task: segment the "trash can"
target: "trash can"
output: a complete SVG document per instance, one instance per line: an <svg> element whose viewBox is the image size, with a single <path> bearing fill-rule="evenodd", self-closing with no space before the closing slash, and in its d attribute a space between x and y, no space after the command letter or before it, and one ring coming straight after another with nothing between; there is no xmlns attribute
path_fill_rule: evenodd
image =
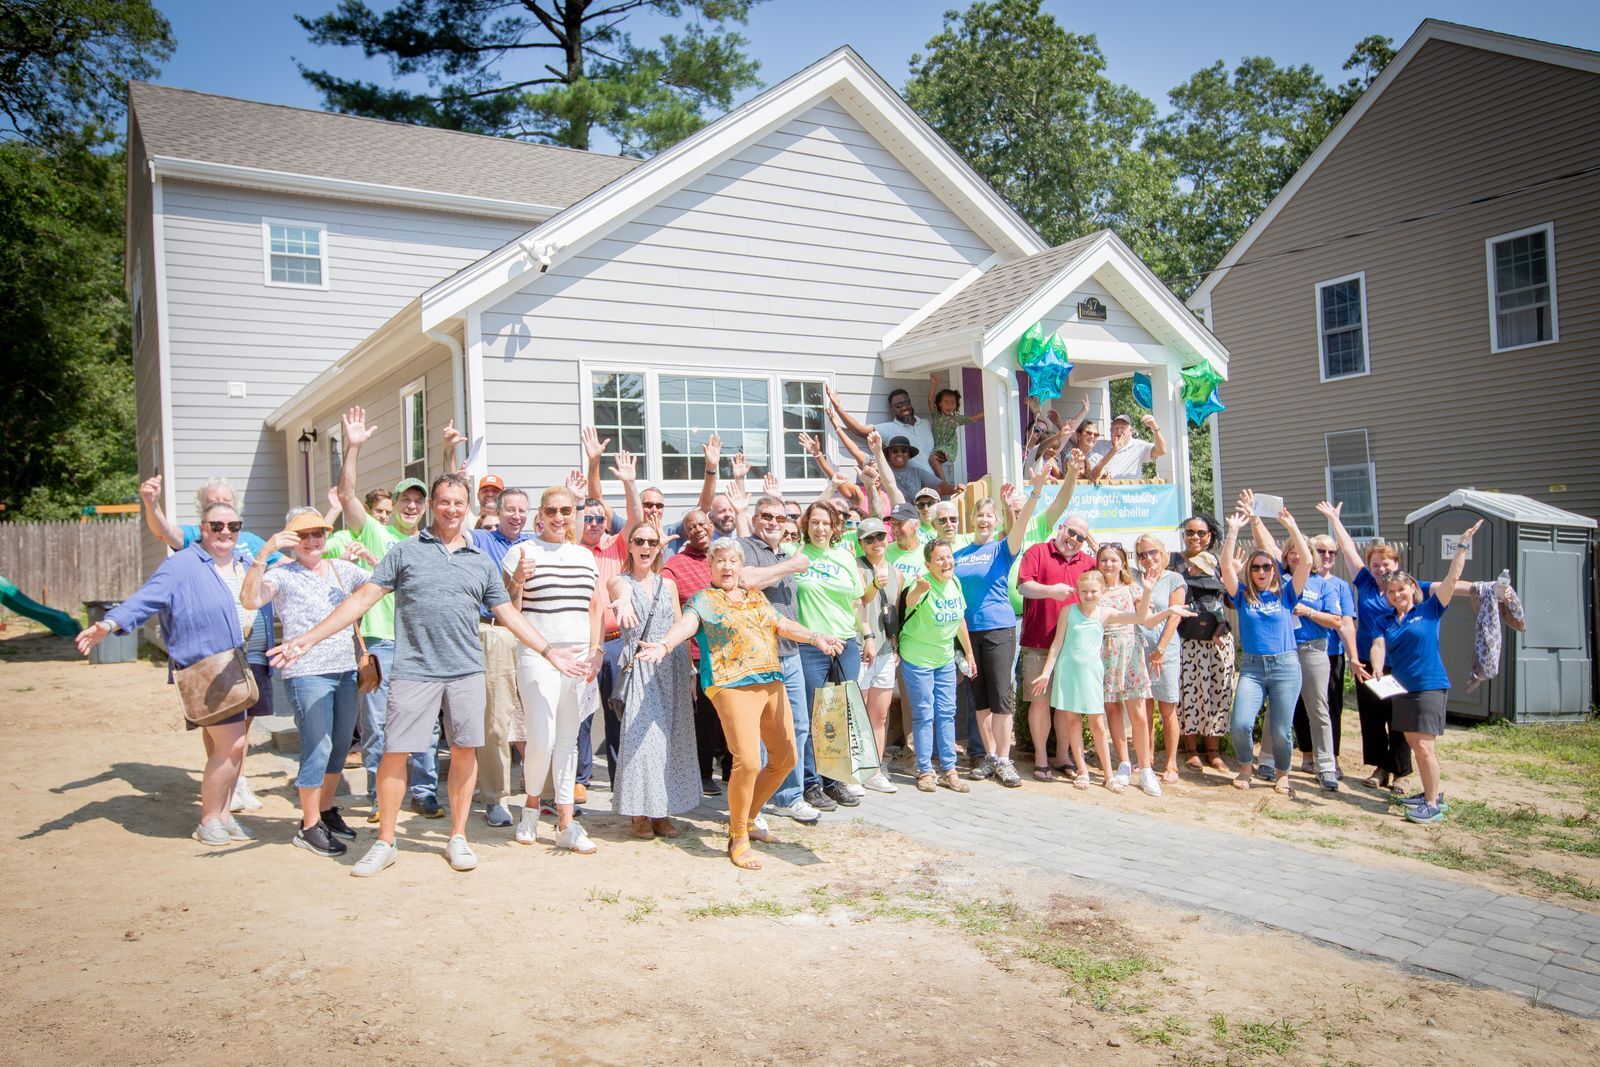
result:
<svg viewBox="0 0 1600 1067"><path fill-rule="evenodd" d="M1526 496L1462 489L1407 515L1409 570L1421 580L1435 580L1448 571L1447 541L1481 519L1484 523L1472 544L1463 575L1468 581L1493 581L1505 570L1525 605L1526 632L1504 628L1500 673L1471 693L1467 692L1476 634L1476 603L1471 597L1454 600L1440 628L1441 651L1451 682L1447 711L1451 716L1478 721L1505 719L1518 723L1584 720L1588 715L1593 690L1595 633L1591 608L1594 596L1596 519L1564 511Z"/></svg>
<svg viewBox="0 0 1600 1067"><path fill-rule="evenodd" d="M118 631L109 635L90 651L89 661L94 664L133 662L138 656L138 629L132 632ZM96 600L85 602L89 624L93 625L103 620L108 612L121 602L113 600Z"/></svg>

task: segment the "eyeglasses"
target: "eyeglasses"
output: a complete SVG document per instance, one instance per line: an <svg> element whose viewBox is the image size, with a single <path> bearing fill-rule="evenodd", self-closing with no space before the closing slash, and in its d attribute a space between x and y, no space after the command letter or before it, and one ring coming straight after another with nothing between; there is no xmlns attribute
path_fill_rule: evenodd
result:
<svg viewBox="0 0 1600 1067"><path fill-rule="evenodd" d="M206 525L212 533L220 533L225 530L236 534L242 530L243 525L242 521L223 522L221 521L208 521Z"/></svg>
<svg viewBox="0 0 1600 1067"><path fill-rule="evenodd" d="M1263 572L1270 572L1276 569L1276 565L1271 563L1253 563L1249 565L1249 569L1252 573Z"/></svg>
<svg viewBox="0 0 1600 1067"><path fill-rule="evenodd" d="M1138 559L1143 560L1149 558L1158 558L1164 554L1163 550L1157 549L1151 549L1136 553Z"/></svg>
<svg viewBox="0 0 1600 1067"><path fill-rule="evenodd" d="M870 544L887 541L887 534L883 533L878 533L874 534L866 535L859 537L860 544Z"/></svg>
<svg viewBox="0 0 1600 1067"><path fill-rule="evenodd" d="M1328 557L1334 557L1338 554L1336 549L1329 549L1319 548L1315 550L1319 556Z"/></svg>
<svg viewBox="0 0 1600 1067"><path fill-rule="evenodd" d="M606 517L602 515L598 516L585 516L583 521L585 525L603 525L606 521Z"/></svg>
<svg viewBox="0 0 1600 1067"><path fill-rule="evenodd" d="M1071 529L1065 529L1061 531L1064 536L1069 539L1082 544L1088 540L1087 534L1081 533Z"/></svg>
<svg viewBox="0 0 1600 1067"><path fill-rule="evenodd" d="M958 516L940 516L935 519L936 522L950 524L956 524L959 520Z"/></svg>
<svg viewBox="0 0 1600 1067"><path fill-rule="evenodd" d="M660 542L658 539L654 539L638 537L631 538L631 544L638 547L652 547L659 546Z"/></svg>
<svg viewBox="0 0 1600 1067"><path fill-rule="evenodd" d="M1123 544L1119 541L1105 541L1101 543L1101 548L1115 548L1119 550L1123 550Z"/></svg>
<svg viewBox="0 0 1600 1067"><path fill-rule="evenodd" d="M657 511L664 510L664 502L650 502L642 502L641 506L643 510L653 510Z"/></svg>
<svg viewBox="0 0 1600 1067"><path fill-rule="evenodd" d="M544 515L549 516L571 516L574 512L574 507L570 506L544 506L541 510Z"/></svg>
<svg viewBox="0 0 1600 1067"><path fill-rule="evenodd" d="M758 512L756 518L760 521L765 522L780 523L786 521L788 517L783 513L762 512Z"/></svg>
<svg viewBox="0 0 1600 1067"><path fill-rule="evenodd" d="M1182 532L1183 537L1188 538L1200 538L1208 535L1209 529L1193 529L1185 528Z"/></svg>

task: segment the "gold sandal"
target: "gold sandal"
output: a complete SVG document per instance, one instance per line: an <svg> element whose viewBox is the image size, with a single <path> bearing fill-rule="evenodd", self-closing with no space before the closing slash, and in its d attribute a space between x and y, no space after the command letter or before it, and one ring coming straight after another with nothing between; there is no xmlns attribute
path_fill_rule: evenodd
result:
<svg viewBox="0 0 1600 1067"><path fill-rule="evenodd" d="M731 862L737 867L743 870L762 870L762 863L752 854L749 838L730 838L728 848L728 855Z"/></svg>

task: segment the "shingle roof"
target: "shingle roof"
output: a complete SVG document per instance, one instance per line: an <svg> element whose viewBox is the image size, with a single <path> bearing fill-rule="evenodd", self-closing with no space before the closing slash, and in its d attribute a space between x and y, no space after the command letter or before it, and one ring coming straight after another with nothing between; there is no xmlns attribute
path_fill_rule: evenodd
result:
<svg viewBox="0 0 1600 1067"><path fill-rule="evenodd" d="M969 284L898 340L886 351L891 352L929 338L976 329L987 330L998 324L1037 291L1091 248L1107 231L1102 230L1031 256L995 267Z"/></svg>
<svg viewBox="0 0 1600 1067"><path fill-rule="evenodd" d="M642 160L225 97L133 81L129 86L131 111L136 115L146 154L564 208L641 164Z"/></svg>

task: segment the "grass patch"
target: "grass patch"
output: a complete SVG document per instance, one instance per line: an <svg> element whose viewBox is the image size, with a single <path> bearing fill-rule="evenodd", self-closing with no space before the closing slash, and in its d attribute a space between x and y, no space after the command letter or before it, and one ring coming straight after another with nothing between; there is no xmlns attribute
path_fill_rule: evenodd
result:
<svg viewBox="0 0 1600 1067"><path fill-rule="evenodd" d="M1593 882L1586 882L1571 875L1556 873L1537 868L1522 868L1521 872L1526 878L1542 888L1552 892L1562 893L1586 901L1600 901L1600 887Z"/></svg>
<svg viewBox="0 0 1600 1067"><path fill-rule="evenodd" d="M621 901L622 894L619 890L603 891L596 888L590 890L588 896L590 902L615 905Z"/></svg>
<svg viewBox="0 0 1600 1067"><path fill-rule="evenodd" d="M634 906L625 917L626 921L633 923L639 923L658 910L658 906L653 897L645 897L631 898L634 902Z"/></svg>
<svg viewBox="0 0 1600 1067"><path fill-rule="evenodd" d="M1380 850L1399 856L1417 859L1452 870L1466 870L1485 866L1484 858L1473 855L1454 845L1438 843L1426 849L1410 849L1385 847Z"/></svg>
<svg viewBox="0 0 1600 1067"><path fill-rule="evenodd" d="M1156 961L1141 953L1098 952L1057 941L1025 942L1020 952L1024 957L1054 968L1067 977L1071 991L1086 998L1100 1011L1107 1007L1120 984L1143 972L1156 969Z"/></svg>
<svg viewBox="0 0 1600 1067"><path fill-rule="evenodd" d="M1130 1022L1126 1028L1131 1035L1142 1044L1172 1047L1179 1043L1178 1038L1191 1036L1194 1032L1183 1019L1177 1016L1168 1016L1148 1026Z"/></svg>
<svg viewBox="0 0 1600 1067"><path fill-rule="evenodd" d="M730 918L749 916L758 916L780 918L799 913L799 908L774 900L757 898L753 900L721 902L704 905L688 910L685 914L689 919Z"/></svg>
<svg viewBox="0 0 1600 1067"><path fill-rule="evenodd" d="M1348 828L1351 824L1351 819L1347 816L1332 813L1320 812L1307 808L1281 808L1268 803L1259 810L1258 814L1271 820L1289 823L1308 823L1333 828Z"/></svg>
<svg viewBox="0 0 1600 1067"><path fill-rule="evenodd" d="M1600 808L1600 718L1577 723L1516 725L1500 722L1474 728L1465 738L1450 743L1447 751L1471 753L1506 758L1493 760L1497 767L1532 781L1550 785L1579 785L1585 787L1586 801L1591 808Z"/></svg>
<svg viewBox="0 0 1600 1067"><path fill-rule="evenodd" d="M1234 1055L1249 1057L1268 1056L1285 1056L1294 1050L1299 1040L1299 1027L1288 1020L1278 1020L1271 1022L1244 1022L1231 1024L1224 1013L1215 1013L1208 1018L1213 1040L1229 1052L1228 1062L1232 1064Z"/></svg>

